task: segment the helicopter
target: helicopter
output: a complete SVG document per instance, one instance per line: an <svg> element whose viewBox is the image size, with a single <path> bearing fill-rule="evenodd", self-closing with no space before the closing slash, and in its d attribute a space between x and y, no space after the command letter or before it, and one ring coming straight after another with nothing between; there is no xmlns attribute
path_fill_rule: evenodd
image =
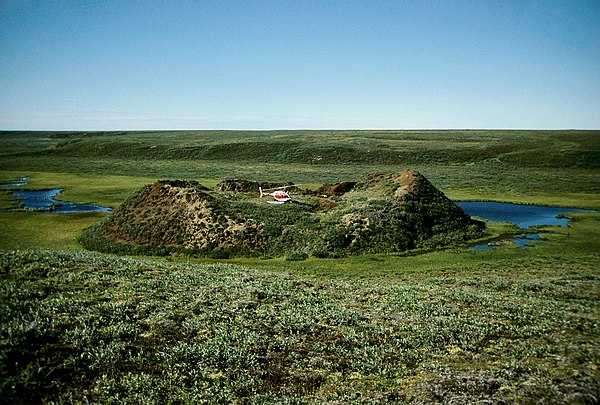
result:
<svg viewBox="0 0 600 405"><path fill-rule="evenodd" d="M287 188L294 187L297 185L291 185L263 190L262 187L259 187L260 198L264 197L269 196L273 197L274 201L267 201L268 203L275 204L293 203L294 202L292 198L288 193L289 192L283 191Z"/></svg>

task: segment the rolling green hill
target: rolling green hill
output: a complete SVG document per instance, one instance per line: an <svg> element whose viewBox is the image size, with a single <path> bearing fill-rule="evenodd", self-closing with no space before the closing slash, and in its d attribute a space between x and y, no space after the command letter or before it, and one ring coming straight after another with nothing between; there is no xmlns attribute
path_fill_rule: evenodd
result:
<svg viewBox="0 0 600 405"><path fill-rule="evenodd" d="M474 163L494 159L520 166L600 168L600 132L596 131L179 131L133 132L63 133L59 132L37 133L1 132L2 142L8 144L2 155L91 158L177 160L215 160L252 162L314 164L377 164L390 165L455 164Z"/></svg>

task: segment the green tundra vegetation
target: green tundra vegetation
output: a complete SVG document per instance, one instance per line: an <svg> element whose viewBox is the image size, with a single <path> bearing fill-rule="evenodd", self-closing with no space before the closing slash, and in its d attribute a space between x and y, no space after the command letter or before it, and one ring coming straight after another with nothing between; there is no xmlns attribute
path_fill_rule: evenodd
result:
<svg viewBox="0 0 600 405"><path fill-rule="evenodd" d="M106 213L58 215L22 211L10 193L0 195L0 398L6 403L404 403L598 403L600 393L600 213L571 214L569 228L544 227L539 230L546 240L522 249L508 243L490 251L472 251L459 244L440 248L424 246L399 253L365 252L338 258L321 258L295 249L268 257L203 258L176 251L166 256L127 256L86 251L80 243L82 232L106 220ZM240 178L264 182L294 182L313 189L326 182L354 181L374 172L390 175L414 168L451 199L490 200L600 209L600 131L169 131L165 132L0 132L0 182L29 176L28 188L63 187L62 200L118 207L140 189L161 179L196 181L211 189L224 179ZM508 224L486 223L487 237L517 231ZM240 210L249 208L242 201L230 200Z"/></svg>

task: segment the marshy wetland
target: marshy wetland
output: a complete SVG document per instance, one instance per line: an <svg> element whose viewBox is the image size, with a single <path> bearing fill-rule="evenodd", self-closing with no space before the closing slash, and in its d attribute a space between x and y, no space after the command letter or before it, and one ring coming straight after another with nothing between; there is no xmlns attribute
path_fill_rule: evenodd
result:
<svg viewBox="0 0 600 405"><path fill-rule="evenodd" d="M324 183L352 181L377 172L388 176L406 169L416 169L438 189L454 201L492 201L591 210L595 212L568 212L568 225L545 224L535 229L549 243L536 243L524 250L508 244L492 250L472 251L466 243L383 254L359 254L336 258L321 258L292 251L269 257L208 258L178 253L165 256L139 257L87 252L78 241L82 231L105 220L109 213L96 212L54 215L18 210L15 196L0 193L0 359L0 396L8 402L173 403L231 402L254 403L502 402L595 403L600 399L600 214L600 131L169 131L85 133L0 132L0 183L28 176L27 189L63 189L60 199L78 204L92 203L115 210L135 192L161 179L193 180L213 189L222 179L242 178L263 182L292 181L312 190ZM482 241L521 231L506 222L487 222Z"/></svg>

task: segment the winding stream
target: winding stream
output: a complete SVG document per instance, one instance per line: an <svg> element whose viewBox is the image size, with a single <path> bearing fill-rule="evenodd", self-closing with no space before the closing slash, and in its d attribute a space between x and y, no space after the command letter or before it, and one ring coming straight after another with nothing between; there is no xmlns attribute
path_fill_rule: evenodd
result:
<svg viewBox="0 0 600 405"><path fill-rule="evenodd" d="M54 197L61 193L62 188L54 188L50 189L33 190L23 189L12 189L6 190L19 199L21 207L28 211L32 211L48 213L55 213L66 214L88 212L111 212L110 208L100 206L91 204L79 204L70 202L55 200ZM28 177L21 177L20 179L9 182L0 183L1 187L22 187L27 185Z"/></svg>
<svg viewBox="0 0 600 405"><path fill-rule="evenodd" d="M13 190L10 192L19 199L22 207L29 211L37 211L47 213L58 213L65 214L87 212L111 212L110 208L100 206L91 204L80 204L56 200L52 198L61 193L62 189L57 188L52 189L38 190Z"/></svg>

